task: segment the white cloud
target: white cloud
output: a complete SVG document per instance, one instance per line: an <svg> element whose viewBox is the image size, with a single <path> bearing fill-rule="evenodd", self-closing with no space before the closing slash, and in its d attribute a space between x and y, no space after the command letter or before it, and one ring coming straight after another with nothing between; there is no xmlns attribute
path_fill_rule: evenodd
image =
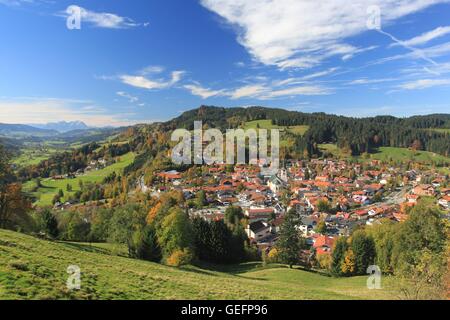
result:
<svg viewBox="0 0 450 320"><path fill-rule="evenodd" d="M184 88L188 89L191 93L193 95L201 97L202 99L206 99L212 97L225 95L223 90L213 90L206 88L203 87L197 84L191 84L189 85L185 85Z"/></svg>
<svg viewBox="0 0 450 320"><path fill-rule="evenodd" d="M139 74L143 75L154 74L161 73L166 69L162 66L147 66L139 71Z"/></svg>
<svg viewBox="0 0 450 320"><path fill-rule="evenodd" d="M87 23L96 27L102 28L117 29L121 29L137 27L143 25L147 27L148 23L141 24L136 22L132 19L127 17L123 17L116 14L103 12L95 12L76 5L70 5L67 9L62 15L66 17L70 16L73 12L81 12L81 24Z"/></svg>
<svg viewBox="0 0 450 320"><path fill-rule="evenodd" d="M122 97L128 99L129 102L132 103L136 102L140 99L127 93L122 91L119 91L115 93L117 94L117 95Z"/></svg>
<svg viewBox="0 0 450 320"><path fill-rule="evenodd" d="M353 50L353 52L343 55L342 58L343 61L346 61L352 58L357 54L373 50L379 47L377 46L370 46L366 48L361 48Z"/></svg>
<svg viewBox="0 0 450 320"><path fill-rule="evenodd" d="M439 75L439 68L441 65L434 62L431 58L436 58L444 56L450 54L450 42L446 42L441 44L421 49L410 48L412 49L412 52L401 54L396 55L375 60L366 64L365 67L386 63L403 59L411 59L416 60L421 59L425 59L431 63L429 67L436 70Z"/></svg>
<svg viewBox="0 0 450 320"><path fill-rule="evenodd" d="M183 86L187 89L190 90L193 95L199 96L204 99L220 96L227 97L233 100L253 98L253 99L264 100L269 100L284 97L289 97L303 95L322 95L331 94L331 89L317 85L306 84L299 86L292 86L295 82L289 83L290 79L283 81L275 81L271 83L266 83L250 84L231 89L214 90L205 88L197 84Z"/></svg>
<svg viewBox="0 0 450 320"><path fill-rule="evenodd" d="M31 0L0 0L0 4L1 4L9 6L18 6L24 4L32 4L36 2L37 1Z"/></svg>
<svg viewBox="0 0 450 320"><path fill-rule="evenodd" d="M422 34L418 36L411 39L405 41L401 41L401 44L405 46L417 46L425 44L434 39L445 36L445 35L450 34L450 26L445 26L447 27L439 27L431 31ZM395 45L399 45L397 44L392 44Z"/></svg>
<svg viewBox="0 0 450 320"><path fill-rule="evenodd" d="M239 43L243 45L256 60L267 65L274 65L280 68L307 68L318 65L324 60L332 56L340 56L344 59L348 59L358 52L363 52L366 48L358 48L350 45L345 42L347 38L360 34L368 30L366 22L370 19L366 9L371 5L378 5L381 10L383 23L389 23L396 19L421 10L431 5L449 1L445 0L377 0L369 2L365 0L354 0L350 2L346 0L321 1L301 0L262 0L258 1L238 0L201 0L202 5L221 16L227 22L236 27Z"/></svg>
<svg viewBox="0 0 450 320"><path fill-rule="evenodd" d="M325 76L333 73L340 68L336 67L333 67L326 70L310 74L302 77L303 80L307 80L314 79L316 78Z"/></svg>
<svg viewBox="0 0 450 320"><path fill-rule="evenodd" d="M160 80L162 79L153 80L143 76L129 75L122 75L118 78L125 84L135 87L140 88L151 90L160 89L165 89L170 87L180 81L182 77L185 72L183 71L172 71L170 80Z"/></svg>
<svg viewBox="0 0 450 320"><path fill-rule="evenodd" d="M399 80L395 78L389 78L371 79L363 78L361 79L357 79L349 82L348 84L353 85L359 85L374 84L392 81Z"/></svg>
<svg viewBox="0 0 450 320"><path fill-rule="evenodd" d="M401 73L413 77L411 76L420 77L429 76L429 74L431 74L437 76L448 73L450 73L450 63L441 63L437 66L434 65L425 67L421 66L414 66L402 69Z"/></svg>
<svg viewBox="0 0 450 320"><path fill-rule="evenodd" d="M248 98L257 97L266 92L267 90L266 86L260 85L247 85L236 89L232 92L229 94L232 100L233 99Z"/></svg>
<svg viewBox="0 0 450 320"><path fill-rule="evenodd" d="M114 114L102 107L94 105L89 101L82 101L69 99L47 98L21 97L15 98L0 98L0 123L22 123L35 124L51 122L55 122L63 120L70 121L82 121L91 126L126 126L137 122L138 121L129 119L130 114ZM142 120L138 122L147 122Z"/></svg>
<svg viewBox="0 0 450 320"><path fill-rule="evenodd" d="M283 89L270 91L264 96L261 98L267 99L287 96L291 96L306 95L310 96L315 95L327 95L331 93L331 91L327 88L316 86L308 85L310 86L300 86Z"/></svg>
<svg viewBox="0 0 450 320"><path fill-rule="evenodd" d="M421 80L417 80L405 83L398 86L398 88L408 90L413 90L424 89L439 86L445 86L450 85L450 79L419 79Z"/></svg>

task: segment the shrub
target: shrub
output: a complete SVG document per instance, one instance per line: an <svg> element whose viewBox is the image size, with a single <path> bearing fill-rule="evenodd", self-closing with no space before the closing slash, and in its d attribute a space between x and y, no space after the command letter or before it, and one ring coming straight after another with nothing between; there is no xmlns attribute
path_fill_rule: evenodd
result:
<svg viewBox="0 0 450 320"><path fill-rule="evenodd" d="M327 254L320 254L322 255L317 255L316 258L318 264L321 269L330 270L331 268L332 263L332 259L331 255Z"/></svg>
<svg viewBox="0 0 450 320"><path fill-rule="evenodd" d="M190 264L193 259L193 254L191 250L186 248L184 249L179 249L174 251L166 260L166 264L170 266L178 267L180 266Z"/></svg>
<svg viewBox="0 0 450 320"><path fill-rule="evenodd" d="M278 256L279 254L278 250L276 248L272 248L269 252L267 256L267 262L271 263L275 263L279 262Z"/></svg>

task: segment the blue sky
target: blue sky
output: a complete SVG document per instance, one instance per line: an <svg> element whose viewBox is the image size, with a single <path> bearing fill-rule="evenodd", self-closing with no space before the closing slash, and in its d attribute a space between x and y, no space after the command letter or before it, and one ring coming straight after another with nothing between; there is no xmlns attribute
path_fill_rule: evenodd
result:
<svg viewBox="0 0 450 320"><path fill-rule="evenodd" d="M449 0L353 0L351 7L348 1L272 0L247 1L243 0L112 0L104 1L0 0L0 123L38 123L61 120L81 120L93 126L118 125L167 120L202 104L231 107L257 105L309 112L325 112L359 117L386 114L398 116L432 113L448 113L450 97L450 6ZM68 7L80 13L81 29L68 29ZM376 24L378 7L381 16L380 25Z"/></svg>

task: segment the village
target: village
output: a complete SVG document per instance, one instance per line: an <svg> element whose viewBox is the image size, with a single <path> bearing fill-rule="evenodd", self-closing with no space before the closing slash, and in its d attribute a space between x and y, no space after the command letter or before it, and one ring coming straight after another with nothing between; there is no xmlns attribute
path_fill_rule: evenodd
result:
<svg viewBox="0 0 450 320"><path fill-rule="evenodd" d="M241 207L245 216L245 231L251 242L256 245L261 252L268 252L276 243L281 225L287 212L293 210L298 216L298 231L317 256L324 255L331 255L335 240L340 236L349 236L357 226L377 224L380 219L388 219L398 222L406 220L409 208L415 206L421 197L432 197L436 199L440 207L448 213L446 218L450 217L450 192L445 175L429 170L404 170L394 167L387 167L374 160L369 163L370 170L364 169L361 164L340 160L323 160L315 159L308 161L288 161L274 176L262 176L259 166L237 165L231 170L225 165L204 166L201 182L193 186L189 175L173 170L158 173L157 187L143 186L144 191L152 191L154 195L170 190L182 191L186 199L194 199L200 191L205 194L207 205L200 208L194 207L189 209L190 217L200 217L208 221L224 219L226 209L230 206Z"/></svg>

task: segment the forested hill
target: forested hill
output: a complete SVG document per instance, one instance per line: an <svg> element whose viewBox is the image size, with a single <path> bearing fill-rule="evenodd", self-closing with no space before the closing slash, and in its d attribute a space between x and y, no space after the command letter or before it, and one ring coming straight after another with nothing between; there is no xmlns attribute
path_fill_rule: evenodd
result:
<svg viewBox="0 0 450 320"><path fill-rule="evenodd" d="M303 137L299 137L296 144L298 149L307 149L310 154L317 153L316 145L322 143L335 143L341 148L349 148L354 155L372 151L376 148L384 146L399 147L412 147L417 149L435 152L446 156L450 156L450 114L436 114L403 118L398 118L391 116L380 116L365 118L355 118L319 113L305 113L280 109L259 107L237 108L226 108L210 106L201 106L200 108L188 111L176 118L165 123L165 129L181 128L192 129L195 120L201 120L210 127L223 129L240 127L246 122L255 120L270 119L274 125L284 126L307 125L311 127Z"/></svg>

